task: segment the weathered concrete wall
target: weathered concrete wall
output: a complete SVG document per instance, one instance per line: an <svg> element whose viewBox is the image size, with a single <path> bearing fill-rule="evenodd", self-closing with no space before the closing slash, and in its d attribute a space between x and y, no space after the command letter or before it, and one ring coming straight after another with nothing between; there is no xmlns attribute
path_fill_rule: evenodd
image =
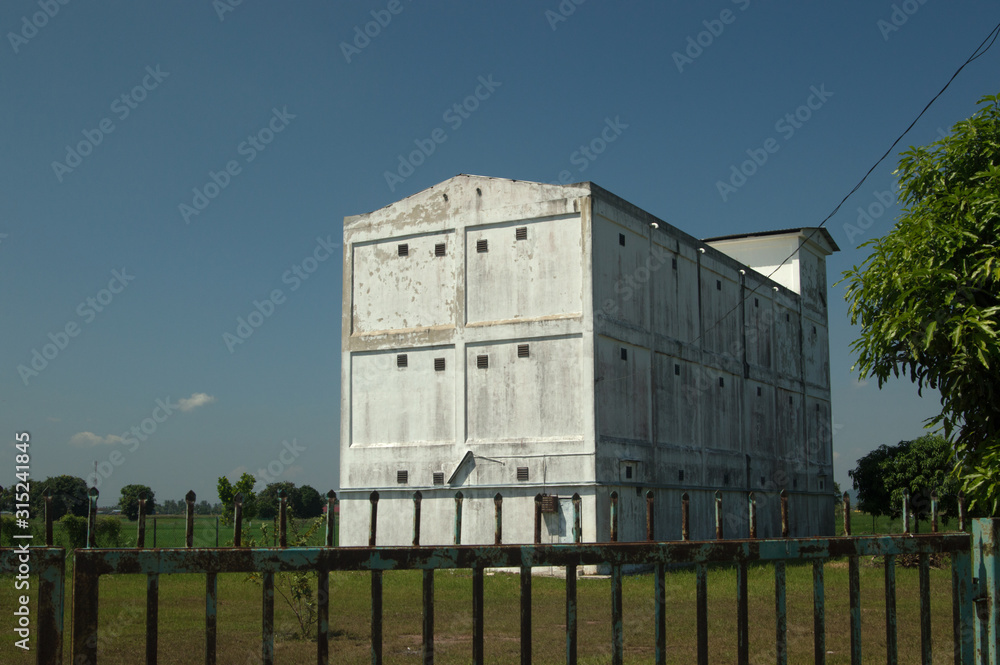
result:
<svg viewBox="0 0 1000 665"><path fill-rule="evenodd" d="M535 493L560 494L567 502L580 483L594 477L592 391L593 380L593 337L589 334L590 300L590 223L586 189L461 176L380 210L345 220L345 310L343 356L341 456L341 525L344 545L367 544L371 488L381 491L380 544L407 544L412 537L412 493L419 488L424 495L424 543L451 543L455 491L465 492L467 542L493 542L492 497L498 490L506 496L509 515L527 516L527 526L512 520L508 537L530 541ZM549 516L554 537L559 534L559 521ZM480 512L490 517L480 525Z"/></svg>

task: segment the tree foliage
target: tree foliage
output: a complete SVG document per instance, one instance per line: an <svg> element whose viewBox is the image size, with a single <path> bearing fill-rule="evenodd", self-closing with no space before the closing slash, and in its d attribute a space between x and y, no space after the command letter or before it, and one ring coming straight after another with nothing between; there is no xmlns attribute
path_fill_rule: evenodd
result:
<svg viewBox="0 0 1000 665"><path fill-rule="evenodd" d="M257 494L258 516L264 519L273 519L278 513L279 500L278 491L284 489L288 498L288 506L294 516L300 518L314 518L320 516L325 502L317 490L307 484L297 488L293 482L281 481L269 484Z"/></svg>
<svg viewBox="0 0 1000 665"><path fill-rule="evenodd" d="M890 377L907 376L921 389L928 387L940 390L942 411L930 423L941 425L958 452L965 494L984 511L996 514L1000 504L1000 351L998 316L1000 312L1000 115L1000 95L980 99L980 109L972 117L955 125L944 139L903 153L897 170L902 214L890 234L862 246L872 246L870 257L844 274L852 323L861 325L861 337L853 343L860 377L877 377L880 388Z"/></svg>
<svg viewBox="0 0 1000 665"><path fill-rule="evenodd" d="M31 494L32 514L43 519L45 505L44 496L47 491L51 491L52 497L53 521L58 520L67 514L83 517L87 517L89 509L88 489L86 483L82 478L66 475L62 475L47 478L43 481L31 484Z"/></svg>
<svg viewBox="0 0 1000 665"><path fill-rule="evenodd" d="M119 507L122 513L128 519L133 521L138 519L140 497L144 494L146 499L146 514L151 515L155 513L155 498L154 493L148 486L139 484L131 484L124 486L121 490L121 496L119 500Z"/></svg>
<svg viewBox="0 0 1000 665"><path fill-rule="evenodd" d="M917 519L927 518L931 511L931 493L936 492L939 499L939 509L945 517L957 515L957 495L960 488L954 473L954 454L950 443L941 435L926 435L912 441L902 441L893 446L882 445L860 459L855 469L848 472L858 496L858 509L877 516L897 517L901 515L905 491L910 493L910 508Z"/></svg>
<svg viewBox="0 0 1000 665"><path fill-rule="evenodd" d="M219 498L223 506L223 523L229 524L234 514L234 501L236 494L242 494L242 515L244 519L250 520L257 516L257 505L256 496L253 491L256 481L255 477L245 471L234 485L225 476L219 477L217 486Z"/></svg>

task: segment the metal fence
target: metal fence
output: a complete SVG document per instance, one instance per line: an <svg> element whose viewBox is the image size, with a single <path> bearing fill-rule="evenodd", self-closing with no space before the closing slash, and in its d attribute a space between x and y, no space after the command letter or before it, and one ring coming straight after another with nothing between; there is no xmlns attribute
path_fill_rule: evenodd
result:
<svg viewBox="0 0 1000 665"><path fill-rule="evenodd" d="M502 496L495 495L495 542L491 545L461 545L462 493L456 495L454 546L420 546L421 495L414 493L413 547L377 547L378 493L373 491L369 547L333 547L335 493L328 493L326 547L287 547L285 497L279 507L279 548L243 548L241 504L236 502L233 548L193 548L193 493L188 494L186 548L145 549L145 504L141 501L136 549L97 549L94 542L97 492L91 489L88 548L75 550L72 613L72 663L98 663L99 578L109 574L141 574L147 577L146 630L146 663L157 663L159 575L177 573L205 574L205 663L216 663L217 577L219 573L260 573L263 578L261 662L274 663L274 574L292 571L315 571L318 576L317 663L329 663L329 574L336 571L371 571L371 661L382 664L383 572L393 570L422 570L423 582L422 663L434 663L434 572L439 569L472 569L472 663L484 663L484 572L488 567L520 570L520 661L532 662L532 568L545 566L565 568L565 662L577 663L577 572L582 565L610 569L611 586L609 635L612 664L623 662L622 571L631 566L650 566L655 574L654 625L656 663L667 663L665 573L670 566L695 567L698 663L708 663L708 567L723 564L736 568L737 662L749 663L748 565L762 563L774 566L775 662L787 663L786 565L791 562L812 563L813 583L814 662L826 663L825 561L848 558L851 663L862 663L860 558L884 556L886 663L897 663L895 567L897 557L914 554L919 560L921 662L931 663L931 643L929 563L931 554L946 553L951 559L954 662L964 664L997 663L1000 566L993 550L1000 537L1000 520L976 519L970 536L964 532L938 533L936 518L930 534L905 533L894 535L850 536L850 501L844 496L844 537L788 538L787 496L782 492L782 538L756 539L756 503L752 492L747 497L750 539L725 540L721 493L716 496L716 540L689 541L689 501L682 500L682 541L656 542L653 530L653 492L647 492L646 542L615 542L618 534L617 494L611 494L611 543L580 543L580 497L574 496L574 544L540 544L542 496L535 497L535 544L502 544ZM34 570L41 571L37 662L62 663L64 550L51 547L51 520L46 519L46 548L28 548ZM0 572L17 572L23 548L0 549Z"/></svg>

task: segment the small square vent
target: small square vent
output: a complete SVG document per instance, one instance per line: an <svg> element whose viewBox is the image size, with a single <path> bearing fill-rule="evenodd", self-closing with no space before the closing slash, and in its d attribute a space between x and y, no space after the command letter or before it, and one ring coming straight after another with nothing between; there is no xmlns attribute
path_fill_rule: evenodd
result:
<svg viewBox="0 0 1000 665"><path fill-rule="evenodd" d="M397 470L397 484L408 484L408 470Z"/></svg>
<svg viewBox="0 0 1000 665"><path fill-rule="evenodd" d="M625 246L625 235L621 233L619 233L619 245L624 246Z"/></svg>
<svg viewBox="0 0 1000 665"><path fill-rule="evenodd" d="M519 344L517 348L517 356L520 358L525 358L529 357L530 351L528 344Z"/></svg>
<svg viewBox="0 0 1000 665"><path fill-rule="evenodd" d="M435 257L442 257L446 255L446 243L439 243L435 245Z"/></svg>
<svg viewBox="0 0 1000 665"><path fill-rule="evenodd" d="M628 358L628 352L627 348L621 346L620 351L620 356L621 360L627 360Z"/></svg>
<svg viewBox="0 0 1000 665"><path fill-rule="evenodd" d="M529 480L529 471L528 467L517 467L516 471L516 475L517 481L521 482L525 482Z"/></svg>
<svg viewBox="0 0 1000 665"><path fill-rule="evenodd" d="M488 252L488 239L481 239L476 241L476 249L478 253L484 253Z"/></svg>
<svg viewBox="0 0 1000 665"><path fill-rule="evenodd" d="M399 354L396 356L397 368L406 368L408 365L408 359L407 354Z"/></svg>
<svg viewBox="0 0 1000 665"><path fill-rule="evenodd" d="M446 367L446 362L445 358L434 358L434 367L435 371L445 371Z"/></svg>
<svg viewBox="0 0 1000 665"><path fill-rule="evenodd" d="M433 485L444 485L444 472L433 472Z"/></svg>
<svg viewBox="0 0 1000 665"><path fill-rule="evenodd" d="M398 245L397 251L399 256L403 257L408 256L408 243L403 243Z"/></svg>
<svg viewBox="0 0 1000 665"><path fill-rule="evenodd" d="M489 366L489 355L477 355L477 369L487 369Z"/></svg>
<svg viewBox="0 0 1000 665"><path fill-rule="evenodd" d="M517 227L515 230L515 236L516 240L527 240L527 227Z"/></svg>

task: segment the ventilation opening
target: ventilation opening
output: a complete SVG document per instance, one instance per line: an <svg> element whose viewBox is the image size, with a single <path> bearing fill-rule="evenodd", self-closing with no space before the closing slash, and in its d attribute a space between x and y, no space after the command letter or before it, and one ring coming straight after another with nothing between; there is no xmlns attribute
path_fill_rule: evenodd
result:
<svg viewBox="0 0 1000 665"><path fill-rule="evenodd" d="M760 476L760 485L763 487L766 481L765 476Z"/></svg>
<svg viewBox="0 0 1000 665"><path fill-rule="evenodd" d="M489 367L489 355L477 355L477 369L485 369Z"/></svg>
<svg viewBox="0 0 1000 665"><path fill-rule="evenodd" d="M515 240L527 240L527 227L517 227L515 230Z"/></svg>
<svg viewBox="0 0 1000 665"><path fill-rule="evenodd" d="M761 387L758 386L756 389L756 394L759 398L762 394L762 390Z"/></svg>
<svg viewBox="0 0 1000 665"><path fill-rule="evenodd" d="M717 290L720 291L722 290L722 285L721 280L717 280Z"/></svg>
<svg viewBox="0 0 1000 665"><path fill-rule="evenodd" d="M396 479L398 484L408 484L408 470L398 470Z"/></svg>
<svg viewBox="0 0 1000 665"><path fill-rule="evenodd" d="M676 258L672 258L672 267L675 271L676 270L678 266Z"/></svg>
<svg viewBox="0 0 1000 665"><path fill-rule="evenodd" d="M824 481L820 480L819 483L819 490L824 490Z"/></svg>
<svg viewBox="0 0 1000 665"><path fill-rule="evenodd" d="M619 245L624 246L625 246L625 236L623 233L619 233Z"/></svg>
<svg viewBox="0 0 1000 665"><path fill-rule="evenodd" d="M679 377L680 373L680 365L675 363L674 368L674 375Z"/></svg>
<svg viewBox="0 0 1000 665"><path fill-rule="evenodd" d="M683 481L684 479L684 470L682 469L678 471L678 481Z"/></svg>
<svg viewBox="0 0 1000 665"><path fill-rule="evenodd" d="M433 472L433 485L444 485L444 472Z"/></svg>
<svg viewBox="0 0 1000 665"><path fill-rule="evenodd" d="M398 354L396 358L397 366L399 368L406 368L408 365L408 359L407 354Z"/></svg>
<svg viewBox="0 0 1000 665"><path fill-rule="evenodd" d="M633 467L629 465L625 467L625 475L626 479L631 479L633 476Z"/></svg>
<svg viewBox="0 0 1000 665"><path fill-rule="evenodd" d="M446 368L446 363L445 358L434 358L434 367L435 371L444 371Z"/></svg>
<svg viewBox="0 0 1000 665"><path fill-rule="evenodd" d="M517 467L516 472L516 477L519 482L524 482L528 481L529 477L529 471L528 467Z"/></svg>
<svg viewBox="0 0 1000 665"><path fill-rule="evenodd" d="M403 257L408 256L408 243L403 243L398 245L397 250L399 256Z"/></svg>
<svg viewBox="0 0 1000 665"><path fill-rule="evenodd" d="M620 351L620 356L621 360L627 360L628 358L628 352L626 348L621 346Z"/></svg>
<svg viewBox="0 0 1000 665"><path fill-rule="evenodd" d="M730 482L730 475L726 472L723 477L723 484L728 486Z"/></svg>
<svg viewBox="0 0 1000 665"><path fill-rule="evenodd" d="M484 253L488 252L488 239L481 239L477 240L476 247L478 253Z"/></svg>
<svg viewBox="0 0 1000 665"><path fill-rule="evenodd" d="M529 357L530 351L528 344L519 344L517 347L517 356L520 358L525 358Z"/></svg>
<svg viewBox="0 0 1000 665"><path fill-rule="evenodd" d="M435 257L444 257L446 254L446 243L439 243L435 245Z"/></svg>
<svg viewBox="0 0 1000 665"><path fill-rule="evenodd" d="M786 312L786 322L790 322L790 314L787 314Z"/></svg>
<svg viewBox="0 0 1000 665"><path fill-rule="evenodd" d="M719 377L719 387L724 387L724 377Z"/></svg>
<svg viewBox="0 0 1000 665"><path fill-rule="evenodd" d="M793 489L797 489L797 479L793 479Z"/></svg>
<svg viewBox="0 0 1000 665"><path fill-rule="evenodd" d="M754 305L755 307L759 307L759 300L760 299L756 298L754 300Z"/></svg>
<svg viewBox="0 0 1000 665"><path fill-rule="evenodd" d="M789 394L788 401L789 405L792 405L793 403L793 397L790 395Z"/></svg>

